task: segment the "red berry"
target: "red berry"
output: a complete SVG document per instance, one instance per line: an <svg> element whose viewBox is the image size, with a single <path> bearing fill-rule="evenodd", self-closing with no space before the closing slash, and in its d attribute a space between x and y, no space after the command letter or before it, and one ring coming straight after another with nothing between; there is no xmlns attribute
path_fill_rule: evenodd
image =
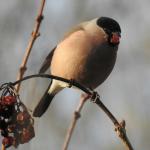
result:
<svg viewBox="0 0 150 150"><path fill-rule="evenodd" d="M30 133L28 129L24 128L23 129L21 136L21 144L23 144L29 141L30 139Z"/></svg>
<svg viewBox="0 0 150 150"><path fill-rule="evenodd" d="M13 105L16 101L16 97L12 96L4 96L6 97L2 97L2 101L1 102L2 105Z"/></svg>
<svg viewBox="0 0 150 150"><path fill-rule="evenodd" d="M15 132L14 131L16 128L16 124L11 124L9 125L8 125L7 129L9 133Z"/></svg>
<svg viewBox="0 0 150 150"><path fill-rule="evenodd" d="M25 111L23 112L19 112L17 116L17 122L20 124L24 124L30 119L30 115Z"/></svg>
<svg viewBox="0 0 150 150"><path fill-rule="evenodd" d="M28 126L28 128L23 128L23 130L21 136L21 144L27 143L28 142L35 136L34 129L32 126Z"/></svg>
<svg viewBox="0 0 150 150"><path fill-rule="evenodd" d="M14 141L13 137L9 136L8 137L4 137L4 139L2 141L3 145L5 145L5 147L9 147L9 146L13 145L13 141Z"/></svg>

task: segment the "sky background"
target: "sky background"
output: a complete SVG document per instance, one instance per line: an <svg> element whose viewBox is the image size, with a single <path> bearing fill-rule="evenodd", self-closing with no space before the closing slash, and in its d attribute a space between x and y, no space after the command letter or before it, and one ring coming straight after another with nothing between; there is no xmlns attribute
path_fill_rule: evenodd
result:
<svg viewBox="0 0 150 150"><path fill-rule="evenodd" d="M40 30L41 35L37 40L31 53L27 66L27 70L25 75L28 75L37 73L44 59L49 52L61 39L66 31L78 23L98 17L103 16L111 17L115 19L119 22L122 29L122 36L119 48L117 61L114 69L109 77L100 87L96 89L100 94L102 100L119 120L120 121L125 118L127 126L127 133L131 142L136 150L149 150L150 144L150 132L149 128L150 124L150 99L150 66L150 18L149 14L150 4L150 0L132 0L134 1L126 0L68 0L47 0L44 12L45 17L42 23ZM0 11L0 84L11 81L15 81L26 48L33 28L40 3L38 0L12 0L8 2L4 0L1 0ZM81 92L71 89L66 89L57 95L51 106L41 119L35 119L35 128L36 136L30 143L19 146L18 150L35 150L47 149L60 150L63 144L65 135L74 111L78 104ZM82 115L77 125L69 146L69 150L119 150L124 149L124 147L115 133L113 125L104 113L96 106L93 103L87 102L82 111ZM31 109L33 109L42 95L47 86L49 81L46 79L34 79L23 82L21 89L20 95L23 102Z"/></svg>

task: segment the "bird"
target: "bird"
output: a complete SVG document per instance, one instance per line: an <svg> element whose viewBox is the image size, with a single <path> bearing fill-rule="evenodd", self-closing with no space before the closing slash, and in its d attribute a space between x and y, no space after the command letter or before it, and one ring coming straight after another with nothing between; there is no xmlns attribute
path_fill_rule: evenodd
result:
<svg viewBox="0 0 150 150"><path fill-rule="evenodd" d="M61 77L66 79L70 79L74 80L84 86L91 89L95 89L96 88L103 83L112 71L114 67L116 61L117 53L120 41L121 35L121 28L119 24L115 19L108 17L102 17L97 18L81 23L74 27L69 32L64 35L64 37L56 47L52 49L48 55L43 63L41 69L40 67L39 73L45 73L50 66L50 74ZM33 117L41 117L45 113L53 99L55 95L68 86L68 84L64 82L52 79L48 87L43 96L35 108L33 112Z"/></svg>

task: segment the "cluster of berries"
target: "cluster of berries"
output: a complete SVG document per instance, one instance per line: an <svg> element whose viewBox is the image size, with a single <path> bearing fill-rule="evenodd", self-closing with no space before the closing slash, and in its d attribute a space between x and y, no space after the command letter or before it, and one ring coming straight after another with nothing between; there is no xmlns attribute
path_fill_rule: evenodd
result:
<svg viewBox="0 0 150 150"><path fill-rule="evenodd" d="M16 148L17 148L19 144L23 144L28 142L35 136L34 127L33 128L34 121L25 105L20 101L19 97L11 93L4 93L0 98L0 130L1 134L3 137L2 144L7 148L11 146L13 146Z"/></svg>

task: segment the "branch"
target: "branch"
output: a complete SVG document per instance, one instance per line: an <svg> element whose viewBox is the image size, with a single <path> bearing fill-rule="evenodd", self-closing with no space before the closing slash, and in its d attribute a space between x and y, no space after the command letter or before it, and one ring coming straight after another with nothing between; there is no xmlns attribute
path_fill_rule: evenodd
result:
<svg viewBox="0 0 150 150"><path fill-rule="evenodd" d="M80 99L79 105L78 106L74 113L70 126L68 129L67 133L63 147L63 149L61 150L67 150L69 145L69 143L71 139L71 137L75 128L77 122L81 115L80 114L81 111L87 99L89 99L89 95L82 95Z"/></svg>
<svg viewBox="0 0 150 150"><path fill-rule="evenodd" d="M4 145L2 143L1 150L6 150Z"/></svg>
<svg viewBox="0 0 150 150"><path fill-rule="evenodd" d="M20 82L21 82L28 79L38 77L53 79L61 81L68 83L68 87L71 88L73 86L81 90L87 94L89 95L86 97L81 98L81 100L77 109L74 114L74 118L73 118L69 129L68 130L63 150L67 150L67 148L69 144L71 137L77 121L78 117L75 116L80 116L80 113L85 101L89 98L91 98L91 101L98 105L105 113L113 123L115 127L115 130L118 136L122 141L128 150L133 150L133 148L127 136L125 127L125 123L124 119L120 124L115 117L109 110L102 102L100 99L100 97L97 92L92 91L89 89L80 84L74 80L70 80L60 77L52 75L46 74L37 74L33 75L27 76L23 78L12 83L7 83L3 84L0 88L0 90L4 88L6 86L15 86L16 84L20 84Z"/></svg>
<svg viewBox="0 0 150 150"><path fill-rule="evenodd" d="M113 123L115 127L115 130L118 136L121 140L127 149L128 150L134 150L127 136L125 127L126 125L125 120L124 120L119 123L115 117L114 116L102 102L99 97L93 101L101 108L110 119Z"/></svg>
<svg viewBox="0 0 150 150"><path fill-rule="evenodd" d="M31 51L35 41L37 38L38 37L40 36L39 31L40 26L43 19L43 11L45 3L46 0L42 0L41 3L41 4L38 15L36 21L35 26L31 35L31 39L29 41L27 48L25 52L25 54L23 58L22 64L21 65L17 76L17 80L19 80L23 78L24 74L27 69L26 65ZM19 93L20 87L21 84L19 84L21 83L17 84L16 89L17 93ZM5 146L2 144L1 150L5 150Z"/></svg>
<svg viewBox="0 0 150 150"><path fill-rule="evenodd" d="M17 80L19 80L23 78L24 74L27 69L26 65L31 51L35 41L37 38L38 37L40 36L39 30L41 23L43 19L43 11L45 3L46 0L42 0L41 3L40 10L39 8L38 16L37 16L35 25L31 35L31 37L29 41L28 45L26 49L25 54L23 58L23 60L19 70L19 72L17 76ZM18 93L20 89L20 85L22 84L18 84L17 83L16 90Z"/></svg>
<svg viewBox="0 0 150 150"><path fill-rule="evenodd" d="M81 98L79 105L77 109L74 113L74 115L69 128L68 129L66 137L63 148L62 150L67 150L72 135L77 121L81 115L80 116L81 108L82 110L84 104L87 99L91 98L91 101L97 104L105 113L110 119L113 123L115 127L115 130L118 136L121 140L127 149L128 150L133 150L133 148L127 136L125 127L125 123L124 119L120 124L114 116L102 102L99 97L98 93L94 92L92 93L90 94L92 95L88 95L85 97Z"/></svg>

